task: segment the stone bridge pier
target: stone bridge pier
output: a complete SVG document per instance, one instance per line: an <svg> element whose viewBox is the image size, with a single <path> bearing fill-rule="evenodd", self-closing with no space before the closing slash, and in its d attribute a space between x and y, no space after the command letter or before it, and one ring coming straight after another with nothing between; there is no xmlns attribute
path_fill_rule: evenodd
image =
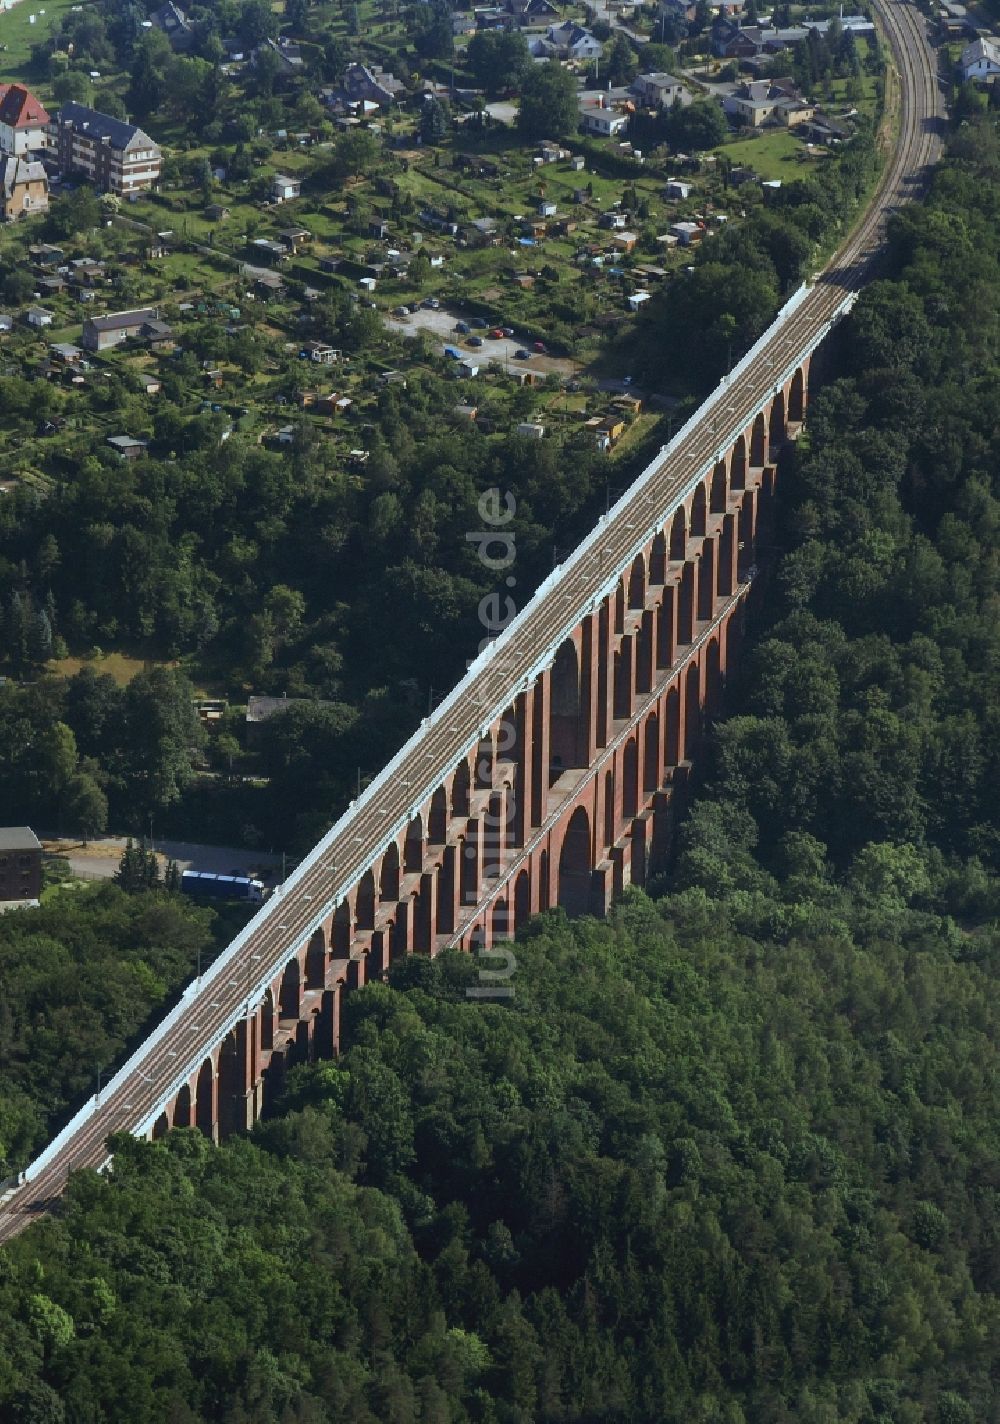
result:
<svg viewBox="0 0 1000 1424"><path fill-rule="evenodd" d="M169 1102L151 1130L155 1138L175 1126L198 1127L214 1140L254 1125L293 1065L332 1056L338 1051L341 998L412 954L434 955L449 946L488 949L516 933L533 914L560 905L571 915L604 914L625 885L644 885L667 859L677 801L684 796L695 748L722 701L727 673L739 652L759 539L775 489L777 454L805 417L809 363L806 359L765 407L653 528L626 568L608 569L603 591L573 630L561 639L537 677L479 731L479 736L420 803L269 985L261 998Z"/></svg>

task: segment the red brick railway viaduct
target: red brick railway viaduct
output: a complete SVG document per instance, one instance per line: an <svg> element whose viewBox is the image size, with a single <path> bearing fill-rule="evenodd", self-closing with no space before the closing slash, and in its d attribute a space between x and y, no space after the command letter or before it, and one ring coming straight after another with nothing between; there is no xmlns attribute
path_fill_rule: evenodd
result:
<svg viewBox="0 0 1000 1424"><path fill-rule="evenodd" d="M598 604L560 644L530 686L491 722L348 892L275 976L258 1004L210 1054L149 1127L154 1138L177 1126L197 1126L214 1139L253 1125L290 1066L337 1053L342 995L386 974L390 964L413 953L434 954L448 946L487 949L512 936L533 914L560 904L569 914L604 913L624 885L642 885L663 858L670 831L673 803L685 781L694 748L721 700L728 668L737 654L760 528L774 490L778 451L798 430L805 416L810 362L808 357L656 531ZM499 983L483 996L503 997Z"/></svg>

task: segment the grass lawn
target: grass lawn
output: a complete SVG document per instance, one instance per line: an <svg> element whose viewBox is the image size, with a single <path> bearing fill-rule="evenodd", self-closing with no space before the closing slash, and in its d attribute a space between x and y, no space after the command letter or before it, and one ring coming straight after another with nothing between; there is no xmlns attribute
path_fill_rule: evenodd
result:
<svg viewBox="0 0 1000 1424"><path fill-rule="evenodd" d="M791 179L803 176L815 159L810 159L805 145L788 130L783 128L755 136L731 141L715 151L726 155L734 165L751 167L762 179Z"/></svg>
<svg viewBox="0 0 1000 1424"><path fill-rule="evenodd" d="M110 675L119 686L125 686L138 673L151 668L155 664L149 660L133 657L121 652L111 652L95 658L69 657L58 660L51 660L46 666L46 671L57 676L72 677L84 666L92 668L95 673Z"/></svg>
<svg viewBox="0 0 1000 1424"><path fill-rule="evenodd" d="M25 81L33 45L45 38L77 0L46 0L44 7L37 5L34 0L21 0L13 9L0 11L0 43L4 47L0 52L0 82ZM47 86L36 86L41 93Z"/></svg>

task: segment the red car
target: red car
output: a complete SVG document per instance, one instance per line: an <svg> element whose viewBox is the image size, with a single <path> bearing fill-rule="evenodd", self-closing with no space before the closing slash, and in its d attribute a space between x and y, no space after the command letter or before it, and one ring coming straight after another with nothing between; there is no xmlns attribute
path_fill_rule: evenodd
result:
<svg viewBox="0 0 1000 1424"><path fill-rule="evenodd" d="M488 332L489 337L493 339L501 339L504 335L503 329L499 328L494 328Z"/></svg>
<svg viewBox="0 0 1000 1424"><path fill-rule="evenodd" d="M546 347L544 343L540 341L535 341L533 344L533 349L537 352L542 354L546 353Z"/></svg>

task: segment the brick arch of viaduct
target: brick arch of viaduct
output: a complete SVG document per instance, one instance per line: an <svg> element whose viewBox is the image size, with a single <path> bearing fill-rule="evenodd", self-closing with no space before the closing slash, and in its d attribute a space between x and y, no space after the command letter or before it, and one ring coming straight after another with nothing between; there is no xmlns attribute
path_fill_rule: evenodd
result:
<svg viewBox="0 0 1000 1424"><path fill-rule="evenodd" d="M664 852L672 802L683 785L693 749L721 698L727 668L736 650L761 517L773 492L777 452L806 416L809 363L807 358L752 423L732 441L553 654L549 665L480 734L480 739L424 800L337 906L288 960L259 1001L167 1104L151 1131L156 1138L174 1126L198 1127L214 1138L252 1126L291 1065L337 1053L342 995L384 975L392 962L412 953L434 954L446 946L488 947L511 936L532 914L560 904L571 914L604 912L624 885L644 883Z"/></svg>

